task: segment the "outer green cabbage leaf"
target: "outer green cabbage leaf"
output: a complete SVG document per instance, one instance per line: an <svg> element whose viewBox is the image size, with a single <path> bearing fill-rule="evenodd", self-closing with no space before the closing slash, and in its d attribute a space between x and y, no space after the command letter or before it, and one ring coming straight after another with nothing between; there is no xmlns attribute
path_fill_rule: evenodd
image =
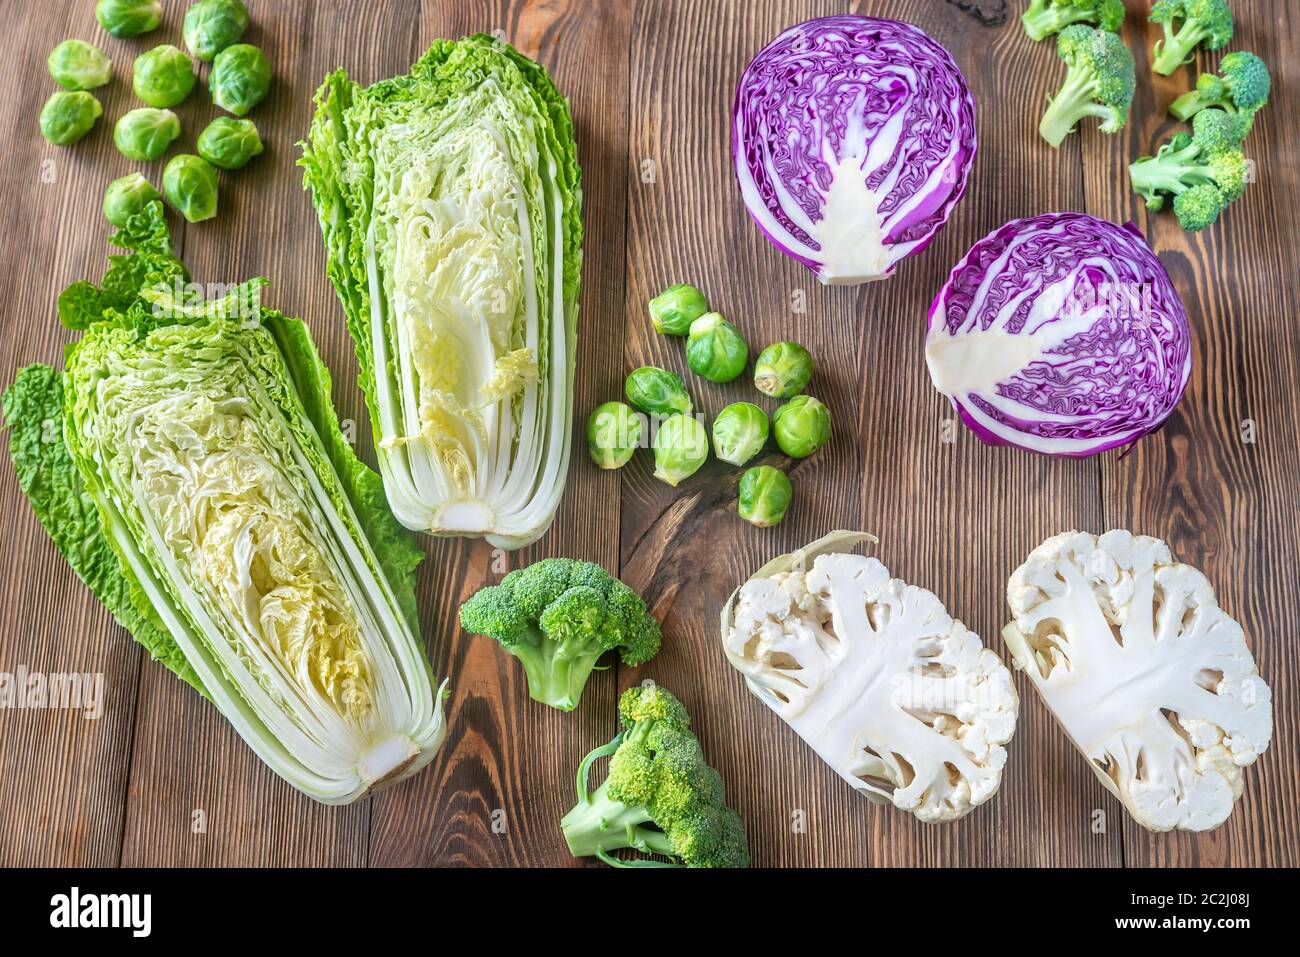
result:
<svg viewBox="0 0 1300 957"><path fill-rule="evenodd" d="M327 251L327 271L342 301L358 355L361 385L368 399L382 478L395 514L406 527L444 535L482 536L502 547L518 547L540 538L555 516L570 455L577 298L581 258L580 179L569 108L540 66L492 37L480 35L457 41L437 41L407 74L362 89L341 71L329 76L317 95L317 110L301 163L319 215Z"/></svg>
<svg viewBox="0 0 1300 957"><path fill-rule="evenodd" d="M3 394L4 421L11 427L10 452L21 488L60 553L121 626L172 672L206 696L201 683L161 621L130 578L122 573L117 557L102 530L96 505L86 491L64 443L62 432L63 400L62 374L47 365L36 364L23 369Z"/></svg>
<svg viewBox="0 0 1300 957"><path fill-rule="evenodd" d="M17 468L39 515L73 565L133 635L212 700L261 758L294 786L325 803L349 803L376 785L411 775L430 760L444 737L441 701L419 635L414 602L414 569L422 554L385 507L379 477L358 461L342 434L329 398L330 379L302 322L260 308L261 279L237 287L224 299L194 303L165 285L138 289L133 302L107 282L115 273L148 281L184 274L165 265L171 249L143 239L162 223L159 203L131 221L120 242L136 251L134 264L115 260L103 287L84 286L80 301L108 303L80 341L68 347L61 398L59 376L44 366L28 368L5 396ZM62 420L62 441L49 441L51 416Z"/></svg>

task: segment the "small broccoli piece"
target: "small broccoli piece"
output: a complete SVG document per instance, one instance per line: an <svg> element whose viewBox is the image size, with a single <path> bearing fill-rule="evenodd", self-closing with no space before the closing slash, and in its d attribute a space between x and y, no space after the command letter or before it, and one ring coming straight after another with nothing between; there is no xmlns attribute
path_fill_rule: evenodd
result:
<svg viewBox="0 0 1300 957"><path fill-rule="evenodd" d="M1050 34L1058 32L1068 26L1078 23L1091 24L1105 31L1119 32L1126 14L1123 0L1032 0L1021 19L1025 31L1034 41L1040 41Z"/></svg>
<svg viewBox="0 0 1300 957"><path fill-rule="evenodd" d="M1134 94L1135 74L1132 54L1116 34L1082 25L1075 25L1063 29L1058 38L1058 53L1068 66L1066 81L1058 94L1051 102L1040 124L1040 134L1056 148L1084 117L1095 116L1101 118L1100 131L1113 134L1124 126Z"/></svg>
<svg viewBox="0 0 1300 957"><path fill-rule="evenodd" d="M733 809L727 808L721 777L706 761L697 739L689 730L690 717L677 698L657 685L626 690L619 702L620 734L610 743L591 752L580 764L577 781L578 803L561 821L565 838L574 857L595 856L615 867L675 866L698 867L747 867L750 859L742 821ZM611 755L608 777L594 792L588 790L588 774L594 761ZM632 849L669 858L670 864L641 858L629 861L612 857L612 850Z"/></svg>
<svg viewBox="0 0 1300 957"><path fill-rule="evenodd" d="M1202 73L1198 78L1195 89L1180 96L1172 103L1169 112L1178 119L1186 121L1203 109L1217 107L1226 111L1253 115L1267 103L1271 86L1268 68L1262 59L1250 52L1238 51L1225 55L1220 64L1220 75Z"/></svg>
<svg viewBox="0 0 1300 957"><path fill-rule="evenodd" d="M1218 109L1206 109L1196 114L1193 120L1193 134L1179 133L1159 149L1154 157L1143 157L1131 165L1130 174L1134 190L1145 199L1149 210L1163 209L1166 194L1174 195L1174 210L1183 228L1189 231L1198 231L1212 224L1227 206L1242 195L1247 181L1248 164L1240 145L1247 129L1240 115L1235 116Z"/></svg>
<svg viewBox="0 0 1300 957"><path fill-rule="evenodd" d="M637 593L596 564L565 559L547 559L508 574L499 585L484 587L465 602L459 613L464 630L494 638L523 664L531 698L564 711L573 711L592 672L605 652L617 649L626 665L634 666L651 658L659 649L661 635L659 626Z"/></svg>
<svg viewBox="0 0 1300 957"><path fill-rule="evenodd" d="M1151 9L1150 22L1162 24L1164 37L1155 43L1153 67L1156 73L1167 76L1193 58L1196 47L1201 46L1208 50L1219 50L1231 40L1234 28L1232 14L1226 0L1158 0Z"/></svg>

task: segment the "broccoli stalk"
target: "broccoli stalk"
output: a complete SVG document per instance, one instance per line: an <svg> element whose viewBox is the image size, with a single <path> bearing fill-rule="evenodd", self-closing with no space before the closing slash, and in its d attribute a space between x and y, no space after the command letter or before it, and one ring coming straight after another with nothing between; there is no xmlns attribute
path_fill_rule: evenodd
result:
<svg viewBox="0 0 1300 957"><path fill-rule="evenodd" d="M1095 116L1102 120L1100 131L1113 134L1124 126L1133 96L1135 81L1132 54L1116 34L1076 24L1062 31L1058 39L1058 53L1069 67L1065 84L1051 102L1040 124L1040 135L1056 148L1084 117Z"/></svg>
<svg viewBox="0 0 1300 957"><path fill-rule="evenodd" d="M1216 108L1198 112L1193 121L1193 134L1179 133L1158 149L1155 157L1143 157L1130 166L1130 175L1134 190L1145 198L1148 208L1156 211L1164 207L1166 193L1173 195L1175 212L1183 228L1189 231L1198 231L1209 226L1230 203L1241 196L1246 183L1247 163L1240 146L1246 128L1245 117L1230 115Z"/></svg>
<svg viewBox="0 0 1300 957"><path fill-rule="evenodd" d="M1118 32L1122 25L1125 14L1123 0L1031 0L1030 5L1022 15L1021 22L1027 34L1035 41L1040 41L1050 34L1056 33L1068 26L1078 23L1091 24L1109 32Z"/></svg>
<svg viewBox="0 0 1300 957"><path fill-rule="evenodd" d="M576 708L588 678L605 652L617 650L625 664L638 665L657 654L661 639L660 627L636 592L592 563L561 559L547 559L507 575L499 585L483 588L462 605L459 616L464 630L493 637L523 664L531 698L566 712Z"/></svg>
<svg viewBox="0 0 1300 957"><path fill-rule="evenodd" d="M1162 25L1164 37L1155 43L1153 67L1156 73L1167 76L1192 59L1197 46L1204 46L1208 50L1218 50L1230 41L1234 29L1232 13L1225 0L1158 0L1151 9L1150 21Z"/></svg>
<svg viewBox="0 0 1300 957"><path fill-rule="evenodd" d="M1270 93L1270 79L1267 67L1263 60L1254 54L1246 51L1237 51L1224 56L1220 64L1220 75L1200 74L1194 89L1177 98L1171 105L1169 112L1176 118L1186 121L1203 109L1217 107L1226 111L1253 114L1266 104Z"/></svg>
<svg viewBox="0 0 1300 957"><path fill-rule="evenodd" d="M577 804L562 819L562 830L574 857L594 856L615 867L745 867L750 859L740 816L725 805L721 778L706 762L697 740L689 729L689 716L676 697L656 685L628 689L619 701L619 715L623 730L611 742L589 753L580 764L577 775ZM588 791L588 775L595 760L610 756L609 777L594 791ZM667 857L667 862L646 859L620 860L610 853L624 848Z"/></svg>
<svg viewBox="0 0 1300 957"><path fill-rule="evenodd" d="M653 827L654 819L648 808L642 804L628 805L610 798L608 778L593 792L588 791L589 771L592 764L600 757L614 754L625 740L625 735L621 732L608 744L589 753L580 765L577 781L578 803L562 819L562 828L573 857L595 856L616 867L647 865L660 862L622 861L609 855L610 850L627 849L673 857L671 840L666 833ZM679 866L673 863L660 866Z"/></svg>

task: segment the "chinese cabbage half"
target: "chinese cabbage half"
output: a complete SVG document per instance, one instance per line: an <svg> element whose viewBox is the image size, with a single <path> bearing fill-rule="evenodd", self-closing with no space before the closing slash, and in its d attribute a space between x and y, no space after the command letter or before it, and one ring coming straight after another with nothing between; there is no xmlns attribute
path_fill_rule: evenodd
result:
<svg viewBox="0 0 1300 957"><path fill-rule="evenodd" d="M445 735L440 699L419 634L414 601L414 569L423 555L386 509L380 479L357 459L342 435L329 396L330 378L303 323L259 307L261 279L246 283L225 299L205 303L178 298L171 289L189 278L172 254L160 204L154 203L113 240L136 254L115 257L101 287L78 282L59 299L62 320L86 334L67 349L64 373L39 364L24 369L3 399L19 483L59 549L118 621L158 659L211 700L260 758L292 785L325 804L351 803L375 785L410 775L430 761Z"/></svg>
<svg viewBox="0 0 1300 957"><path fill-rule="evenodd" d="M541 537L554 517L565 481L571 445L576 314L581 252L580 179L569 107L540 66L492 37L477 35L460 41L438 40L407 74L362 89L341 70L328 77L317 96L317 110L301 162L321 223L331 277L345 309L372 418L381 475L395 515L407 527L442 535L482 536L495 545L517 548Z"/></svg>

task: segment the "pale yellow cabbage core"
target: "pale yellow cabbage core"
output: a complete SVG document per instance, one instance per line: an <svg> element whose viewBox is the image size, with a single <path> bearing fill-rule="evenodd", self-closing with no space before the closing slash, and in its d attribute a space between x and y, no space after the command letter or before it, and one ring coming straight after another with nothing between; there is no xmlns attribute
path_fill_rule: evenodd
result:
<svg viewBox="0 0 1300 957"><path fill-rule="evenodd" d="M324 559L327 547L284 469L272 462L251 408L243 397L216 401L205 395L167 397L141 408L133 433L137 478L144 492L138 500L149 509L166 546L210 607L229 623L231 632L244 646L237 649L265 690L282 700L285 684L270 680L268 670L278 670L293 688L317 695L353 724L361 727L372 708L373 686L370 664L361 644L356 614L331 564Z"/></svg>

